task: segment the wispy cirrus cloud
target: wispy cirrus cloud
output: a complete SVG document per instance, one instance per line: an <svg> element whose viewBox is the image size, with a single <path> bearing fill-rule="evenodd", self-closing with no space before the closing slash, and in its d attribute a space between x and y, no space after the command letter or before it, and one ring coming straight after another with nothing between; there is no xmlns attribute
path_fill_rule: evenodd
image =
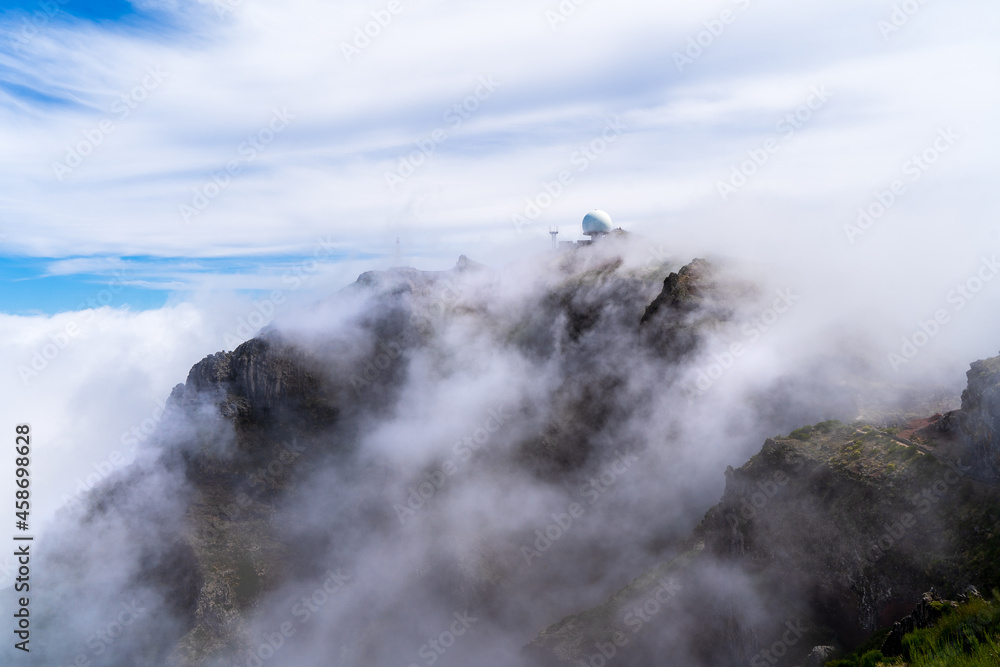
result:
<svg viewBox="0 0 1000 667"><path fill-rule="evenodd" d="M551 225L576 227L582 212L600 205L627 227L675 244L766 260L786 243L833 271L864 256L830 244L852 212L935 128L948 123L970 136L897 212L907 229L871 235L870 252L903 260L937 231L942 219L963 220L973 233L997 210L988 192L995 172L997 93L981 81L997 67L999 47L985 28L995 6L974 0L926 8L885 41L878 27L892 6L851 1L832 7L804 7L788 2L582 5L554 29L543 6L523 1L483 7L449 2L407 4L386 20L382 3L346 6L310 0L179 1L109 5L66 3L26 43L0 42L0 176L8 187L0 195L0 230L10 235L3 247L9 254L59 259L94 257L259 257L262 272L309 248L319 235L332 234L353 252L389 256L396 236L415 254L441 266L463 252L498 261L536 246ZM817 86L826 86L834 96L731 201L720 202L715 187ZM562 169L574 172L571 185L519 236L510 220ZM728 7L736 18L681 72L672 59ZM385 178L442 127L449 135L405 182L390 190ZM611 117L628 129L599 159L576 160ZM454 108L472 95L483 76L501 85L454 126ZM0 18L8 39L39 6L24 2ZM287 129L268 137L274 113L288 114ZM954 251L967 241L950 237L942 241ZM344 45L366 44L347 60Z"/></svg>

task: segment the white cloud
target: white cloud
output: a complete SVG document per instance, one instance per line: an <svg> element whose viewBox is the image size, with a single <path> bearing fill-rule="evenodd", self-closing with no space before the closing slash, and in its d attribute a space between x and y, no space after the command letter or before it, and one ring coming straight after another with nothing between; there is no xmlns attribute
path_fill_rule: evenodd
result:
<svg viewBox="0 0 1000 667"><path fill-rule="evenodd" d="M458 254L457 236L471 231L513 233L508 219L525 199L599 129L603 115L629 118L629 133L541 221L574 223L585 201L599 202L622 218L648 223L674 212L695 226L715 217L711 193L719 173L770 131L777 116L799 104L811 86L825 83L837 97L788 154L741 196L779 221L796 216L781 200L831 208L828 196L873 188L921 136L943 123L962 124L970 135L956 177L970 178L992 169L997 134L986 121L997 112L996 92L980 82L997 63L995 42L982 33L994 5L971 1L925 8L888 41L875 26L892 8L850 2L833 9L803 9L785 1L705 7L700 3L584 5L553 31L545 17L547 7L521 1L482 8L452 3L402 4L403 9L350 64L340 50L382 5L344 6L304 0L296 2L242 2L220 21L210 3L173 5L188 34L156 36L143 32L51 25L23 48L28 60L5 59L16 80L83 105L61 108L8 100L3 104L5 153L0 173L15 189L3 200L4 221L28 221L9 241L20 252L51 255L100 253L194 255L307 244L318 232L332 230L346 242L363 248L382 243L400 228L413 228L448 255ZM382 175L443 121L443 113L472 93L480 76L494 76L503 85L394 193ZM266 126L276 107L296 116L188 226L177 211L231 159L241 160L239 145ZM670 57L725 7L732 7L738 18L681 74ZM101 120L113 123L113 131L60 183L51 165L100 129ZM140 89L150 66L168 73L124 118L120 98Z"/></svg>
<svg viewBox="0 0 1000 667"><path fill-rule="evenodd" d="M253 310L249 300L232 297L206 302L196 296L191 302L144 312L107 308L31 317L0 315L0 355L6 362L0 393L7 425L30 423L34 439L31 471L34 488L32 514L35 529L48 522L67 496L74 496L82 482L85 488L125 460L133 458L136 453L127 434L153 418L174 385L184 382L189 368L206 355L222 349L224 334L236 328L239 319ZM0 463L0 475L11 480L13 460L5 456Z"/></svg>

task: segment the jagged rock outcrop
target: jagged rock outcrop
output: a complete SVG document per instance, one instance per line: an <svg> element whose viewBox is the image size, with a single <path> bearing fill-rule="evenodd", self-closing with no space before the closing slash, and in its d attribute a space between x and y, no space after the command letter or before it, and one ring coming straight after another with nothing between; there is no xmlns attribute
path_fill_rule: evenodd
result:
<svg viewBox="0 0 1000 667"><path fill-rule="evenodd" d="M957 423L967 439L972 461L980 467L984 476L990 479L1000 481L1000 356L974 362L967 373L968 385L962 395L962 406L957 418Z"/></svg>
<svg viewBox="0 0 1000 667"><path fill-rule="evenodd" d="M949 607L953 609L958 607L958 603L953 601L947 601L932 590L922 595L913 612L896 622L881 646L881 652L888 657L900 656L903 652L903 637L907 634L919 629L927 628L935 624ZM969 587L972 594L978 597L978 591L973 587Z"/></svg>
<svg viewBox="0 0 1000 667"><path fill-rule="evenodd" d="M664 280L662 290L644 310L639 320L641 339L662 358L669 361L678 361L697 351L703 341L705 333L714 329L731 318L734 311L733 305L749 294L747 287L731 280L725 281L720 278L717 268L704 259L696 258L676 272L670 273Z"/></svg>
<svg viewBox="0 0 1000 667"><path fill-rule="evenodd" d="M981 494L950 467L872 427L826 422L794 432L794 438L768 439L759 453L741 468L726 470L726 486L721 503L709 510L687 544L685 554L642 576L638 581L671 575L683 586L682 600L700 600L692 612L701 631L724 638L707 664L746 664L775 642L758 622L765 610L777 610L775 618L798 618L807 638L780 649L788 656L768 664L797 665L811 660L809 649L818 645L856 647L877 629L889 626L905 614L909 602L931 587L958 592L971 582L996 586L997 574L988 563L1000 542L994 519L1000 507L986 488ZM567 618L545 630L528 648L554 664L585 659L589 650L626 626L621 620L635 602L634 585L613 595L606 603ZM655 638L630 637L629 647L619 647L619 664L638 665L663 656ZM705 573L722 571L748 576L756 611L745 613L739 601L747 598L747 591L719 592Z"/></svg>
<svg viewBox="0 0 1000 667"><path fill-rule="evenodd" d="M836 651L836 647L827 645L825 646L818 646L814 647L807 657L807 663L808 667L823 667Z"/></svg>
<svg viewBox="0 0 1000 667"><path fill-rule="evenodd" d="M961 590L971 580L991 580L992 573L958 566L977 539L974 533L990 526L990 517L968 513L976 508L977 488L944 461L900 443L873 427L826 422L794 433L795 439L767 441L759 454L738 471L728 471L726 491L721 504L709 512L700 528L710 549L729 558L736 557L766 572L802 580L801 599L811 600L813 621L837 629L837 645L850 645L894 620L902 606L932 586ZM967 525L956 527L956 517L970 517ZM987 488L980 500L992 504Z"/></svg>
<svg viewBox="0 0 1000 667"><path fill-rule="evenodd" d="M318 374L308 368L310 362L305 354L293 346L284 344L273 334L265 334L244 343L231 352L220 352L210 355L192 367L185 383L174 388L170 400L182 406L216 397L224 416L232 418L237 425L256 424L265 426L294 414L307 413L309 421L321 426L336 418L337 411L334 405L324 405L323 398L326 392Z"/></svg>
<svg viewBox="0 0 1000 667"><path fill-rule="evenodd" d="M962 392L960 409L938 415L915 425L920 427L912 431L912 437L924 442L946 444L949 448L948 456L968 469L969 475L983 482L995 484L1000 483L1000 356L973 362L967 374L967 388Z"/></svg>
<svg viewBox="0 0 1000 667"><path fill-rule="evenodd" d="M646 308L640 321L641 325L653 318L662 309L671 309L678 312L683 312L693 310L703 303L706 297L706 292L709 288L708 281L711 275L711 266L705 259L697 258L677 272L670 273L664 280L663 289L653 302Z"/></svg>

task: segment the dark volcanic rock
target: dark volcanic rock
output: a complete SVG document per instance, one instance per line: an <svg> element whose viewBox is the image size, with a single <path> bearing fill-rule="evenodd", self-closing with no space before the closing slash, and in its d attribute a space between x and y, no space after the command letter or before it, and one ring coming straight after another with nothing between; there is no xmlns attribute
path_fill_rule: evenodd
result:
<svg viewBox="0 0 1000 667"><path fill-rule="evenodd" d="M947 441L958 441L959 445L954 456L961 458L962 465L971 467L969 475L988 483L1000 482L1000 356L973 362L967 374L968 384L962 395L961 409L951 411L932 421L915 434L926 438Z"/></svg>
<svg viewBox="0 0 1000 667"><path fill-rule="evenodd" d="M805 664L811 648L820 644L856 648L876 629L891 627L922 592L935 587L951 595L973 582L994 586L990 555L995 547L983 543L995 526L990 495L979 495L943 462L897 442L872 426L829 421L795 431L792 438L767 439L760 452L739 469L728 468L722 501L708 512L678 557L644 574L638 581L674 576L684 587L675 601L702 635L678 640L656 635L655 630L631 637L616 660L624 666L655 663L679 647L702 656L699 664L747 664L773 641L765 634L788 619L798 619L808 631L780 665ZM634 584L613 594L606 603L567 617L544 631L529 646L544 664L576 663L628 624L622 620L638 598ZM732 583L746 576L753 594L735 587L719 590L715 573L722 571ZM920 607L909 623L901 620L902 633L926 621ZM953 528L957 516L967 516L961 528ZM745 612L748 598L758 608ZM770 613L774 621L760 623Z"/></svg>
<svg viewBox="0 0 1000 667"><path fill-rule="evenodd" d="M676 311L689 311L694 309L703 302L705 298L706 284L711 272L711 265L704 259L697 258L677 272L670 273L664 281L663 289L657 297L646 309L639 323L643 324L652 319L662 309L672 309Z"/></svg>
<svg viewBox="0 0 1000 667"><path fill-rule="evenodd" d="M954 608L958 606L956 602L947 601L932 591L923 594L922 598L912 613L895 623L880 650L887 657L901 656L903 652L903 637L907 634L916 630L930 627L936 623L948 607Z"/></svg>
<svg viewBox="0 0 1000 667"><path fill-rule="evenodd" d="M721 305L721 292L733 289L736 285L721 286L716 279L714 267L704 259L695 259L677 272L668 275L658 296L647 306L640 319L640 332L643 342L657 353L660 357L669 361L678 361L697 350L703 339L703 331L731 317L731 308Z"/></svg>
<svg viewBox="0 0 1000 667"><path fill-rule="evenodd" d="M316 400L324 394L318 374L308 369L308 359L294 347L280 343L275 336L264 335L244 343L230 353L219 352L207 357L193 366L184 385L177 385L171 395L172 400L179 401L182 405L216 396L225 416L235 418L237 423L253 423L268 425L275 420L308 409L313 419L321 423L331 421L337 414L332 407L324 409Z"/></svg>
<svg viewBox="0 0 1000 667"><path fill-rule="evenodd" d="M983 477L994 480L1000 479L1000 356L974 362L967 373L968 385L962 396L962 406L957 419L958 424L968 441L968 447L972 460Z"/></svg>

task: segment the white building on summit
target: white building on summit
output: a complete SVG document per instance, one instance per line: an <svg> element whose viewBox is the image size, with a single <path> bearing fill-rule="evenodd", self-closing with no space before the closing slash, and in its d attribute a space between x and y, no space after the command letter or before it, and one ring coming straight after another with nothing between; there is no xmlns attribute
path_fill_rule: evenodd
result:
<svg viewBox="0 0 1000 667"><path fill-rule="evenodd" d="M592 242L611 232L613 228L613 222L611 216L606 212L602 210L593 210L584 217L582 225L584 234L590 237Z"/></svg>
<svg viewBox="0 0 1000 667"><path fill-rule="evenodd" d="M612 218L608 213L602 210L593 210L585 215L582 224L583 234L589 237L589 239L575 242L571 241L557 241L558 227L549 229L553 248L566 248L589 245L614 231Z"/></svg>

